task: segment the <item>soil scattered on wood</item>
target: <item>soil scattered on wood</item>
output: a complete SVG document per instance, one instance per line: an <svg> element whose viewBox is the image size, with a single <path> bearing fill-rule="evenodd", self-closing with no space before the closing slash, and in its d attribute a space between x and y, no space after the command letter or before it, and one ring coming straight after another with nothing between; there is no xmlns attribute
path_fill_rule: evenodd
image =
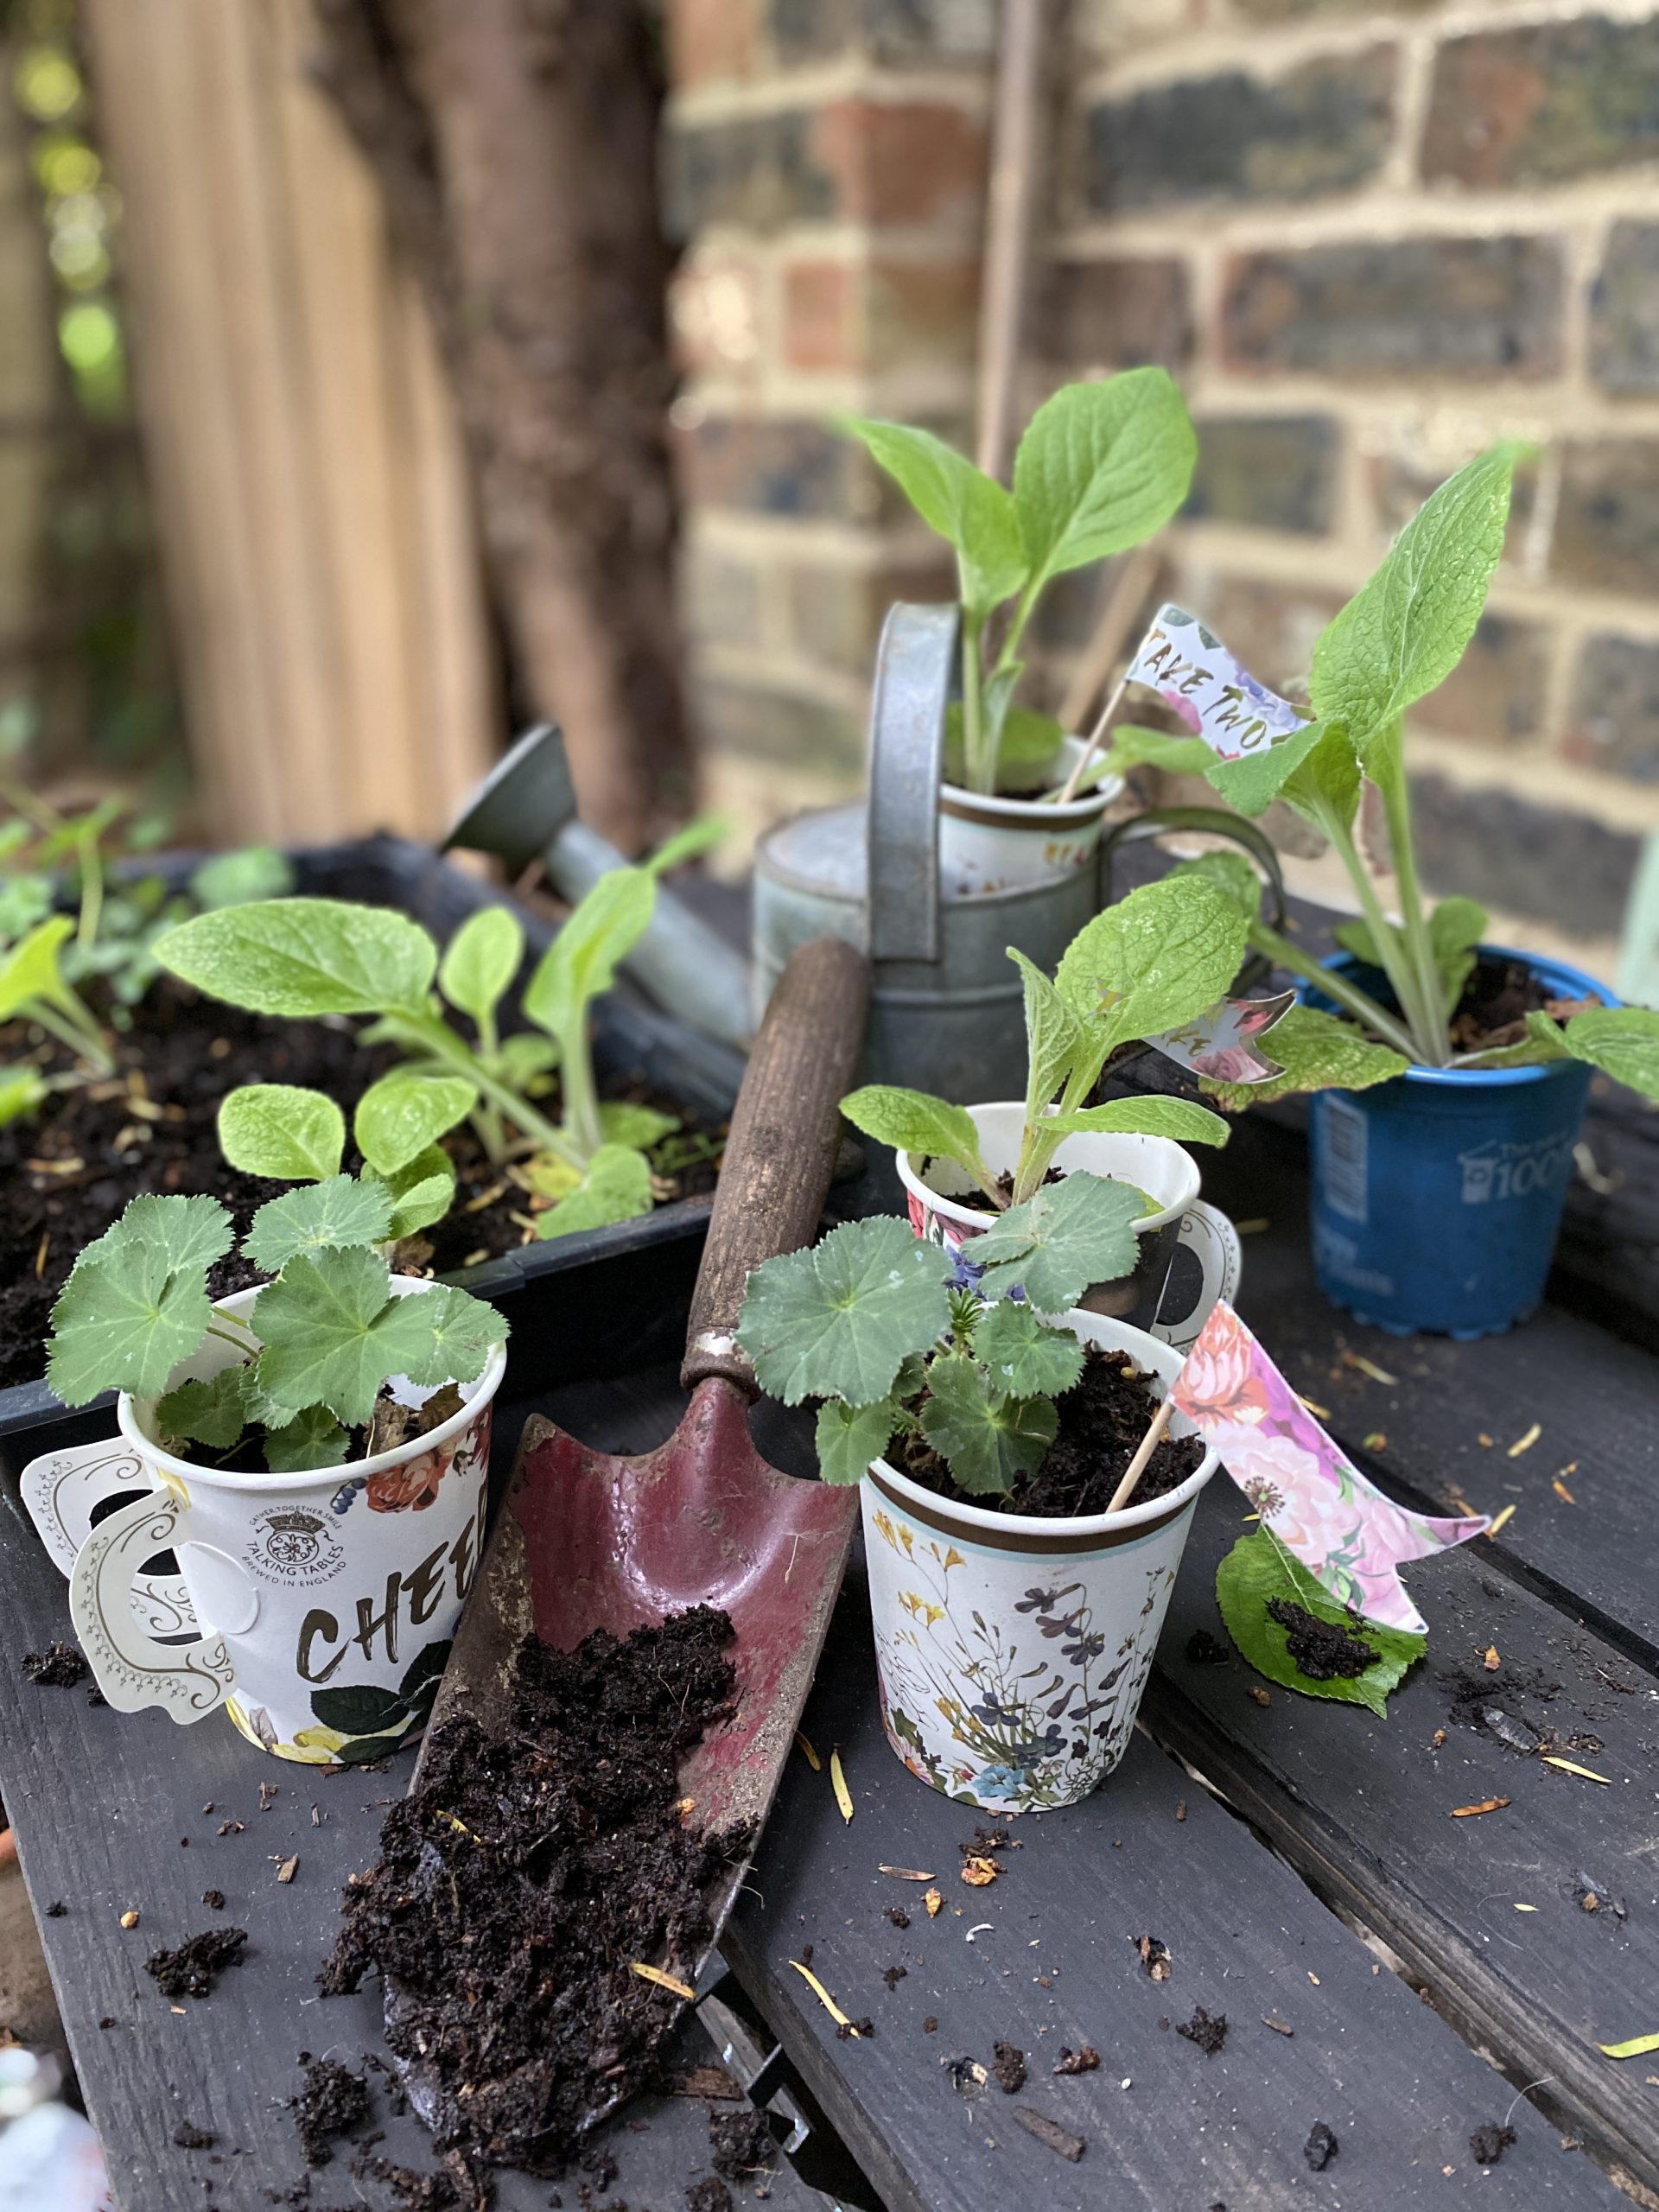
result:
<svg viewBox="0 0 1659 2212"><path fill-rule="evenodd" d="M1128 1939L1135 1944L1143 1967L1149 1978L1156 1981L1168 1981L1173 1970L1172 1955L1167 1947L1157 1937L1144 1935Z"/></svg>
<svg viewBox="0 0 1659 2212"><path fill-rule="evenodd" d="M1267 1602L1268 1615L1286 1630L1288 1656L1303 1675L1316 1681L1357 1677L1376 1662L1379 1656L1370 1646L1340 1626L1313 1615L1292 1600L1274 1597Z"/></svg>
<svg viewBox="0 0 1659 2212"><path fill-rule="evenodd" d="M1323 2172L1338 2153L1339 2147L1338 2139L1329 2126L1322 2121L1316 2121L1313 2126L1304 2146L1304 2158L1311 2171Z"/></svg>
<svg viewBox="0 0 1659 2212"><path fill-rule="evenodd" d="M1478 2125L1469 2138L1471 2150L1477 2162L1484 2166L1494 2165L1498 2162L1506 2148L1515 2144L1517 2139L1514 2129L1495 2120Z"/></svg>
<svg viewBox="0 0 1659 2212"><path fill-rule="evenodd" d="M1026 2057L1024 2051L1005 2041L998 2040L994 2044L992 2072L1000 2088L1008 2095L1017 2094L1025 2086L1027 2077Z"/></svg>
<svg viewBox="0 0 1659 2212"><path fill-rule="evenodd" d="M423 2175L416 2170L397 2164L378 2152L355 2160L350 2170L354 2182L371 2177L395 2193L399 2212L461 2212L463 2199L454 2182L445 2174Z"/></svg>
<svg viewBox="0 0 1659 2212"><path fill-rule="evenodd" d="M186 1995L200 1998L210 1994L217 1975L230 1966L241 1963L242 1948L247 1940L247 1930L237 1928L220 1928L195 1934L174 1948L158 1950L144 1961L145 1970L156 1981L162 1994L170 1999Z"/></svg>
<svg viewBox="0 0 1659 2212"><path fill-rule="evenodd" d="M1230 1647L1206 1629L1201 1627L1195 1630L1189 1637L1185 1649L1185 1655L1190 1663L1211 1665L1226 1663L1230 1656Z"/></svg>
<svg viewBox="0 0 1659 2212"><path fill-rule="evenodd" d="M330 2162L330 2139L359 2126L369 2116L370 2104L366 2079L339 2061L314 2057L302 2051L302 2088L297 2095L287 2101L295 2119L307 2164L316 2167Z"/></svg>
<svg viewBox="0 0 1659 2212"><path fill-rule="evenodd" d="M356 1025L340 1017L304 1022L262 1018L202 998L163 978L133 1012L131 1028L116 1037L117 1077L54 1093L39 1111L0 1127L0 1389L40 1377L51 1306L75 1259L142 1191L213 1196L227 1205L241 1233L258 1205L293 1186L233 1171L219 1151L215 1118L226 1093L245 1083L278 1082L323 1090L349 1115L359 1096L403 1058L392 1048L360 1046ZM429 1267L443 1274L518 1249L526 1239L523 1221L544 1204L490 1162L466 1126L442 1140L458 1167L457 1200L448 1219L426 1233ZM604 1098L629 1098L683 1116L686 1128L652 1154L659 1201L712 1189L718 1169L718 1135L622 1071L607 1071L599 1084ZM67 1072L73 1057L21 1023L0 1025L0 1061L29 1059L48 1074ZM235 1254L211 1271L212 1293L219 1298L261 1279Z"/></svg>
<svg viewBox="0 0 1659 2212"><path fill-rule="evenodd" d="M1086 2146L1086 2139L1063 2127L1051 2119L1027 2106L1016 2106L1012 2116L1024 2129L1057 2154L1074 2163L1081 2159Z"/></svg>
<svg viewBox="0 0 1659 2212"><path fill-rule="evenodd" d="M1092 2046L1085 2045L1075 2051L1062 2044L1058 2063L1052 2070L1058 2075L1072 2075L1096 2070L1100 2063L1099 2052Z"/></svg>
<svg viewBox="0 0 1659 2212"><path fill-rule="evenodd" d="M22 1662L22 1673L27 1679L41 1687L73 1688L90 1674L89 1663L72 1643L60 1641L51 1643L44 1653L27 1653Z"/></svg>
<svg viewBox="0 0 1659 2212"><path fill-rule="evenodd" d="M711 2163L717 2173L736 2180L769 2168L775 2156L777 2145L761 2113L746 2101L740 2108L730 2112L709 2111L708 2120Z"/></svg>
<svg viewBox="0 0 1659 2212"><path fill-rule="evenodd" d="M1228 2027L1226 2015L1211 2015L1203 2005L1197 2006L1189 2023L1177 2023L1177 2033L1195 2044L1206 2056L1217 2055L1224 2046Z"/></svg>
<svg viewBox="0 0 1659 2212"><path fill-rule="evenodd" d="M1146 1377L1122 1353L1109 1355L1091 1345L1084 1347L1084 1367L1078 1383L1055 1401L1059 1424L1054 1441L1034 1475L1021 1478L1007 1497L960 1491L947 1465L922 1436L912 1435L903 1446L903 1470L911 1478L945 1497L1018 1516L1069 1517L1104 1512L1158 1407ZM1143 1504L1178 1489L1199 1466L1206 1447L1198 1436L1178 1439L1166 1434L1160 1440L1131 1497L1129 1506Z"/></svg>
<svg viewBox="0 0 1659 2212"><path fill-rule="evenodd" d="M734 2200L726 2183L716 2177L709 2176L687 2187L684 2193L688 2212L732 2212Z"/></svg>
<svg viewBox="0 0 1659 2212"><path fill-rule="evenodd" d="M526 1639L516 1658L505 1732L489 1736L469 1714L455 1717L429 1738L418 1785L385 1820L379 1863L346 1890L341 1936L319 1980L326 1994L353 1990L372 1967L391 1981L388 2041L430 2095L437 2148L475 2172L493 2164L556 2172L587 2125L654 2078L658 2050L679 2016L679 1999L632 1971L636 1961L686 1973L709 1933L709 1890L747 1845L743 1832L703 1835L683 1824L677 1772L685 1753L731 1710L730 1619L702 1605L620 1641L600 1630L568 1654Z"/></svg>
<svg viewBox="0 0 1659 2212"><path fill-rule="evenodd" d="M181 2119L173 2132L172 2140L177 2147L192 2151L211 2150L219 2139L214 2132L198 2126L187 2119Z"/></svg>

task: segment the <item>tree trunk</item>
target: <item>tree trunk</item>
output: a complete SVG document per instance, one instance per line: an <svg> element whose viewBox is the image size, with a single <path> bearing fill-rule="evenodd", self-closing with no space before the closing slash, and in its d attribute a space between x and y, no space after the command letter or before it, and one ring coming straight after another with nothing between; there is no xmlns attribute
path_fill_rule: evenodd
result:
<svg viewBox="0 0 1659 2212"><path fill-rule="evenodd" d="M453 377L473 462L485 543L529 702L563 724L582 815L626 850L637 850L688 804L693 776L671 582L676 515L666 433L671 382L664 318L670 256L660 229L655 163L661 85L642 0L318 0L324 39L318 68L380 175L394 235L421 276Z"/></svg>

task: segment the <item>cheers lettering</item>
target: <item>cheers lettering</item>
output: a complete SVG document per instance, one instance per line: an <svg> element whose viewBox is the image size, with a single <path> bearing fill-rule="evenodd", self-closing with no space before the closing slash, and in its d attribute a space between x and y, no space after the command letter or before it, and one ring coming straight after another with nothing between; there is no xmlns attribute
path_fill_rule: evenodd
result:
<svg viewBox="0 0 1659 2212"><path fill-rule="evenodd" d="M477 1515L467 1522L452 1544L438 1546L410 1572L389 1573L382 1596L359 1597L355 1604L357 1628L343 1638L337 1615L316 1606L305 1614L298 1637L296 1665L301 1678L318 1685L327 1681L353 1644L372 1662L378 1643L387 1662L397 1662L398 1632L403 1619L416 1629L429 1620L442 1601L452 1571L455 1599L465 1599L481 1551L488 1492L481 1489Z"/></svg>

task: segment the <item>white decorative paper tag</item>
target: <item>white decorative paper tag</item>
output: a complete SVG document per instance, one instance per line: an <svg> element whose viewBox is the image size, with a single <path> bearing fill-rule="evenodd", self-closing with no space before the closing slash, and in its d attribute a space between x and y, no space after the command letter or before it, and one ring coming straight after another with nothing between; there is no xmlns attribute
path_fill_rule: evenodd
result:
<svg viewBox="0 0 1659 2212"><path fill-rule="evenodd" d="M1162 606L1128 668L1127 679L1153 690L1190 731L1202 738L1222 760L1234 760L1268 749L1303 728L1306 718L1289 702L1256 682L1223 645L1190 613L1171 602Z"/></svg>

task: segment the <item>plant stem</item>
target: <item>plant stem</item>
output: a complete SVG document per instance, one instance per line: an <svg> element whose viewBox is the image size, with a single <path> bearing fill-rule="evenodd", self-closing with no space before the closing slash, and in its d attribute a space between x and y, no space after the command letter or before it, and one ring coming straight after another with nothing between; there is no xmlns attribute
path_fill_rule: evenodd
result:
<svg viewBox="0 0 1659 2212"><path fill-rule="evenodd" d="M988 796L994 787L994 774L988 775L982 757L984 741L982 651L982 618L963 613L961 642L964 774L969 790Z"/></svg>
<svg viewBox="0 0 1659 2212"><path fill-rule="evenodd" d="M395 1031L402 1032L435 1056L455 1066L476 1084L484 1097L504 1110L507 1119L540 1147L551 1153L572 1167L584 1172L588 1161L569 1136L484 1067L460 1037L437 1016L400 1011L385 1018Z"/></svg>
<svg viewBox="0 0 1659 2212"><path fill-rule="evenodd" d="M29 1000L22 1010L25 1019L35 1022L85 1059L102 1076L113 1076L117 1065L92 1014L71 990L80 1015L77 1018L48 1006L41 999Z"/></svg>
<svg viewBox="0 0 1659 2212"><path fill-rule="evenodd" d="M563 1124L567 1142L575 1145L584 1163L604 1141L599 1118L597 1093L584 1013L579 1013L570 1034L560 1037Z"/></svg>
<svg viewBox="0 0 1659 2212"><path fill-rule="evenodd" d="M1398 1006L1400 1023L1411 1039L1408 1053L1414 1064L1440 1064L1422 1050L1425 1015L1420 976L1408 948L1402 957L1399 932L1384 911L1372 878L1348 827L1333 809L1323 809L1321 824L1330 836L1360 901L1380 962L1394 991ZM1430 1035L1434 1028L1432 1020L1427 1025Z"/></svg>
<svg viewBox="0 0 1659 2212"><path fill-rule="evenodd" d="M1446 1065L1450 1048L1445 988L1424 917L1410 819L1409 797L1402 762L1397 756L1385 780L1381 783L1402 921L1422 1000L1421 1018L1414 1023L1424 1065L1435 1067Z"/></svg>
<svg viewBox="0 0 1659 2212"><path fill-rule="evenodd" d="M1275 966L1298 975L1318 987L1357 1020L1370 1028L1414 1063L1417 1057L1413 1037L1399 1020L1335 970L1324 967L1290 941L1258 919L1251 923L1248 938L1253 949L1264 954Z"/></svg>
<svg viewBox="0 0 1659 2212"><path fill-rule="evenodd" d="M85 950L93 944L101 917L105 887L104 870L96 833L78 842L77 849L81 876L81 898L76 943Z"/></svg>

